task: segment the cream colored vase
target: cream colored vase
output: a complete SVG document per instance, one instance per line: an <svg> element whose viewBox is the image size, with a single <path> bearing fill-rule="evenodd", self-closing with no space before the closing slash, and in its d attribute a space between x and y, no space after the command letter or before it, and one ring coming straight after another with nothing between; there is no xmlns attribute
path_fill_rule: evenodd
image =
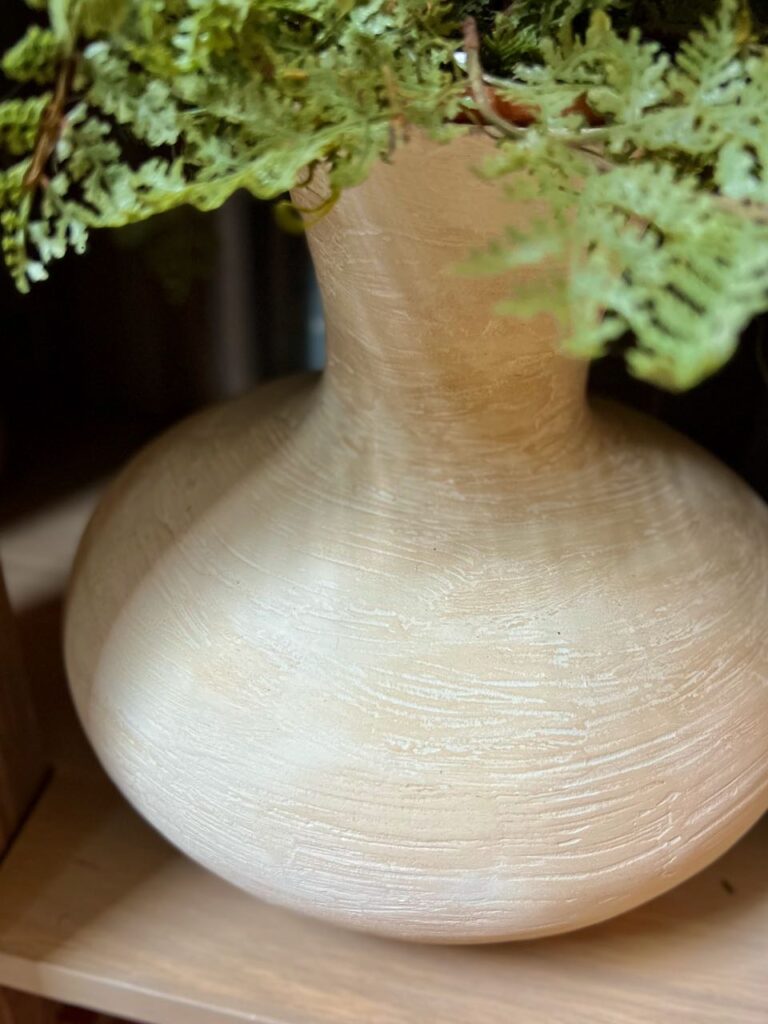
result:
<svg viewBox="0 0 768 1024"><path fill-rule="evenodd" d="M495 318L490 310L509 282L456 278L449 268L513 219L529 216L471 173L486 141L473 134L442 148L415 140L343 198L309 233L329 323L329 365L325 375L282 382L183 422L138 457L116 482L98 510L80 551L67 613L66 655L78 712L106 768L130 800L165 836L200 863L259 897L345 925L419 941L472 942L539 936L595 923L652 897L693 874L730 846L768 806L768 515L764 506L733 474L683 438L627 410L586 405L584 365L558 356L555 322Z"/></svg>

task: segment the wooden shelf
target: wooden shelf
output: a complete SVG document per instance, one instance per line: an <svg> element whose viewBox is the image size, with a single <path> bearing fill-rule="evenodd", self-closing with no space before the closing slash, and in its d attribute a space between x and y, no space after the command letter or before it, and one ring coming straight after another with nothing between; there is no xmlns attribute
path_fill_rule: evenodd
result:
<svg viewBox="0 0 768 1024"><path fill-rule="evenodd" d="M40 700L57 768L0 869L0 984L151 1024L523 1024L657 1024L670 1020L695 1024L765 1024L768 1019L768 819L716 864L679 889L620 919L569 936L506 946L447 948L405 945L343 931L261 904L200 869L170 847L130 809L97 766L72 718L56 655L57 610L53 605L24 617L34 678L47 684Z"/></svg>

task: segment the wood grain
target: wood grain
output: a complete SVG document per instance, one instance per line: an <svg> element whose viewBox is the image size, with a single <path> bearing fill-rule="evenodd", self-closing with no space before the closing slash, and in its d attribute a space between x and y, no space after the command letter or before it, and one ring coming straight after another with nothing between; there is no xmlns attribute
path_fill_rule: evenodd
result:
<svg viewBox="0 0 768 1024"><path fill-rule="evenodd" d="M7 595L2 570L0 565L0 859L42 782L45 766L34 710L23 666L17 628Z"/></svg>
<svg viewBox="0 0 768 1024"><path fill-rule="evenodd" d="M513 219L522 228L537 209L511 203L472 173L487 141L472 135L442 148L416 140L344 198L309 233L329 323L329 366L324 378L283 382L189 420L143 453L106 496L82 545L70 598L66 653L77 706L102 761L137 809L198 862L264 899L357 928L429 942L478 942L538 936L584 926L627 910L681 882L723 853L768 806L768 510L741 480L700 449L658 424L616 407L590 408L585 399L585 367L558 354L559 328L549 316L520 322L491 313L511 282L459 279L450 267Z"/></svg>

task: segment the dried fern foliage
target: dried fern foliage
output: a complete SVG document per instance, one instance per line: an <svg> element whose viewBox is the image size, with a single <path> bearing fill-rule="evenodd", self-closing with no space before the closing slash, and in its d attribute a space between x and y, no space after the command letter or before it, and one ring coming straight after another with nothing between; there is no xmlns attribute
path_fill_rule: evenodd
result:
<svg viewBox="0 0 768 1024"><path fill-rule="evenodd" d="M549 213L526 237L507 231L464 264L466 273L504 273L557 255L571 267L567 283L512 295L504 307L519 313L555 307L568 327L567 351L595 358L621 338L632 373L673 390L693 386L728 360L747 321L768 307L768 58L765 3L723 0L684 3L679 0L463 0L59 0L29 0L39 20L3 58L3 73L15 85L0 106L0 241L5 262L21 291L47 276L49 264L71 249L82 253L93 228L118 227L186 203L212 210L242 187L263 198L279 197L320 160L327 165L336 192L363 179L374 161L388 156L410 125L445 140L475 121L499 140L493 158L480 170L516 197L544 197Z"/></svg>

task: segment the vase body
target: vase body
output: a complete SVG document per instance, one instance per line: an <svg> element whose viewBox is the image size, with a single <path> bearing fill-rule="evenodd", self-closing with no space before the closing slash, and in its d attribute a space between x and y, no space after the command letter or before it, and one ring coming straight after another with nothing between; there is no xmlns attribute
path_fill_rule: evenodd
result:
<svg viewBox="0 0 768 1024"><path fill-rule="evenodd" d="M68 604L65 652L78 713L106 768L136 807L176 845L213 871L266 900L379 934L436 942L478 942L538 936L591 924L645 901L689 876L723 852L768 807L768 514L747 486L703 451L649 420L618 408L587 407L584 366L557 355L557 326L546 315L525 323L493 316L506 282L453 278L449 268L511 221L530 217L472 174L487 142L474 133L442 147L413 139L309 232L328 319L329 365L324 376L284 381L185 421L141 454L114 484L95 516L79 552Z"/></svg>

